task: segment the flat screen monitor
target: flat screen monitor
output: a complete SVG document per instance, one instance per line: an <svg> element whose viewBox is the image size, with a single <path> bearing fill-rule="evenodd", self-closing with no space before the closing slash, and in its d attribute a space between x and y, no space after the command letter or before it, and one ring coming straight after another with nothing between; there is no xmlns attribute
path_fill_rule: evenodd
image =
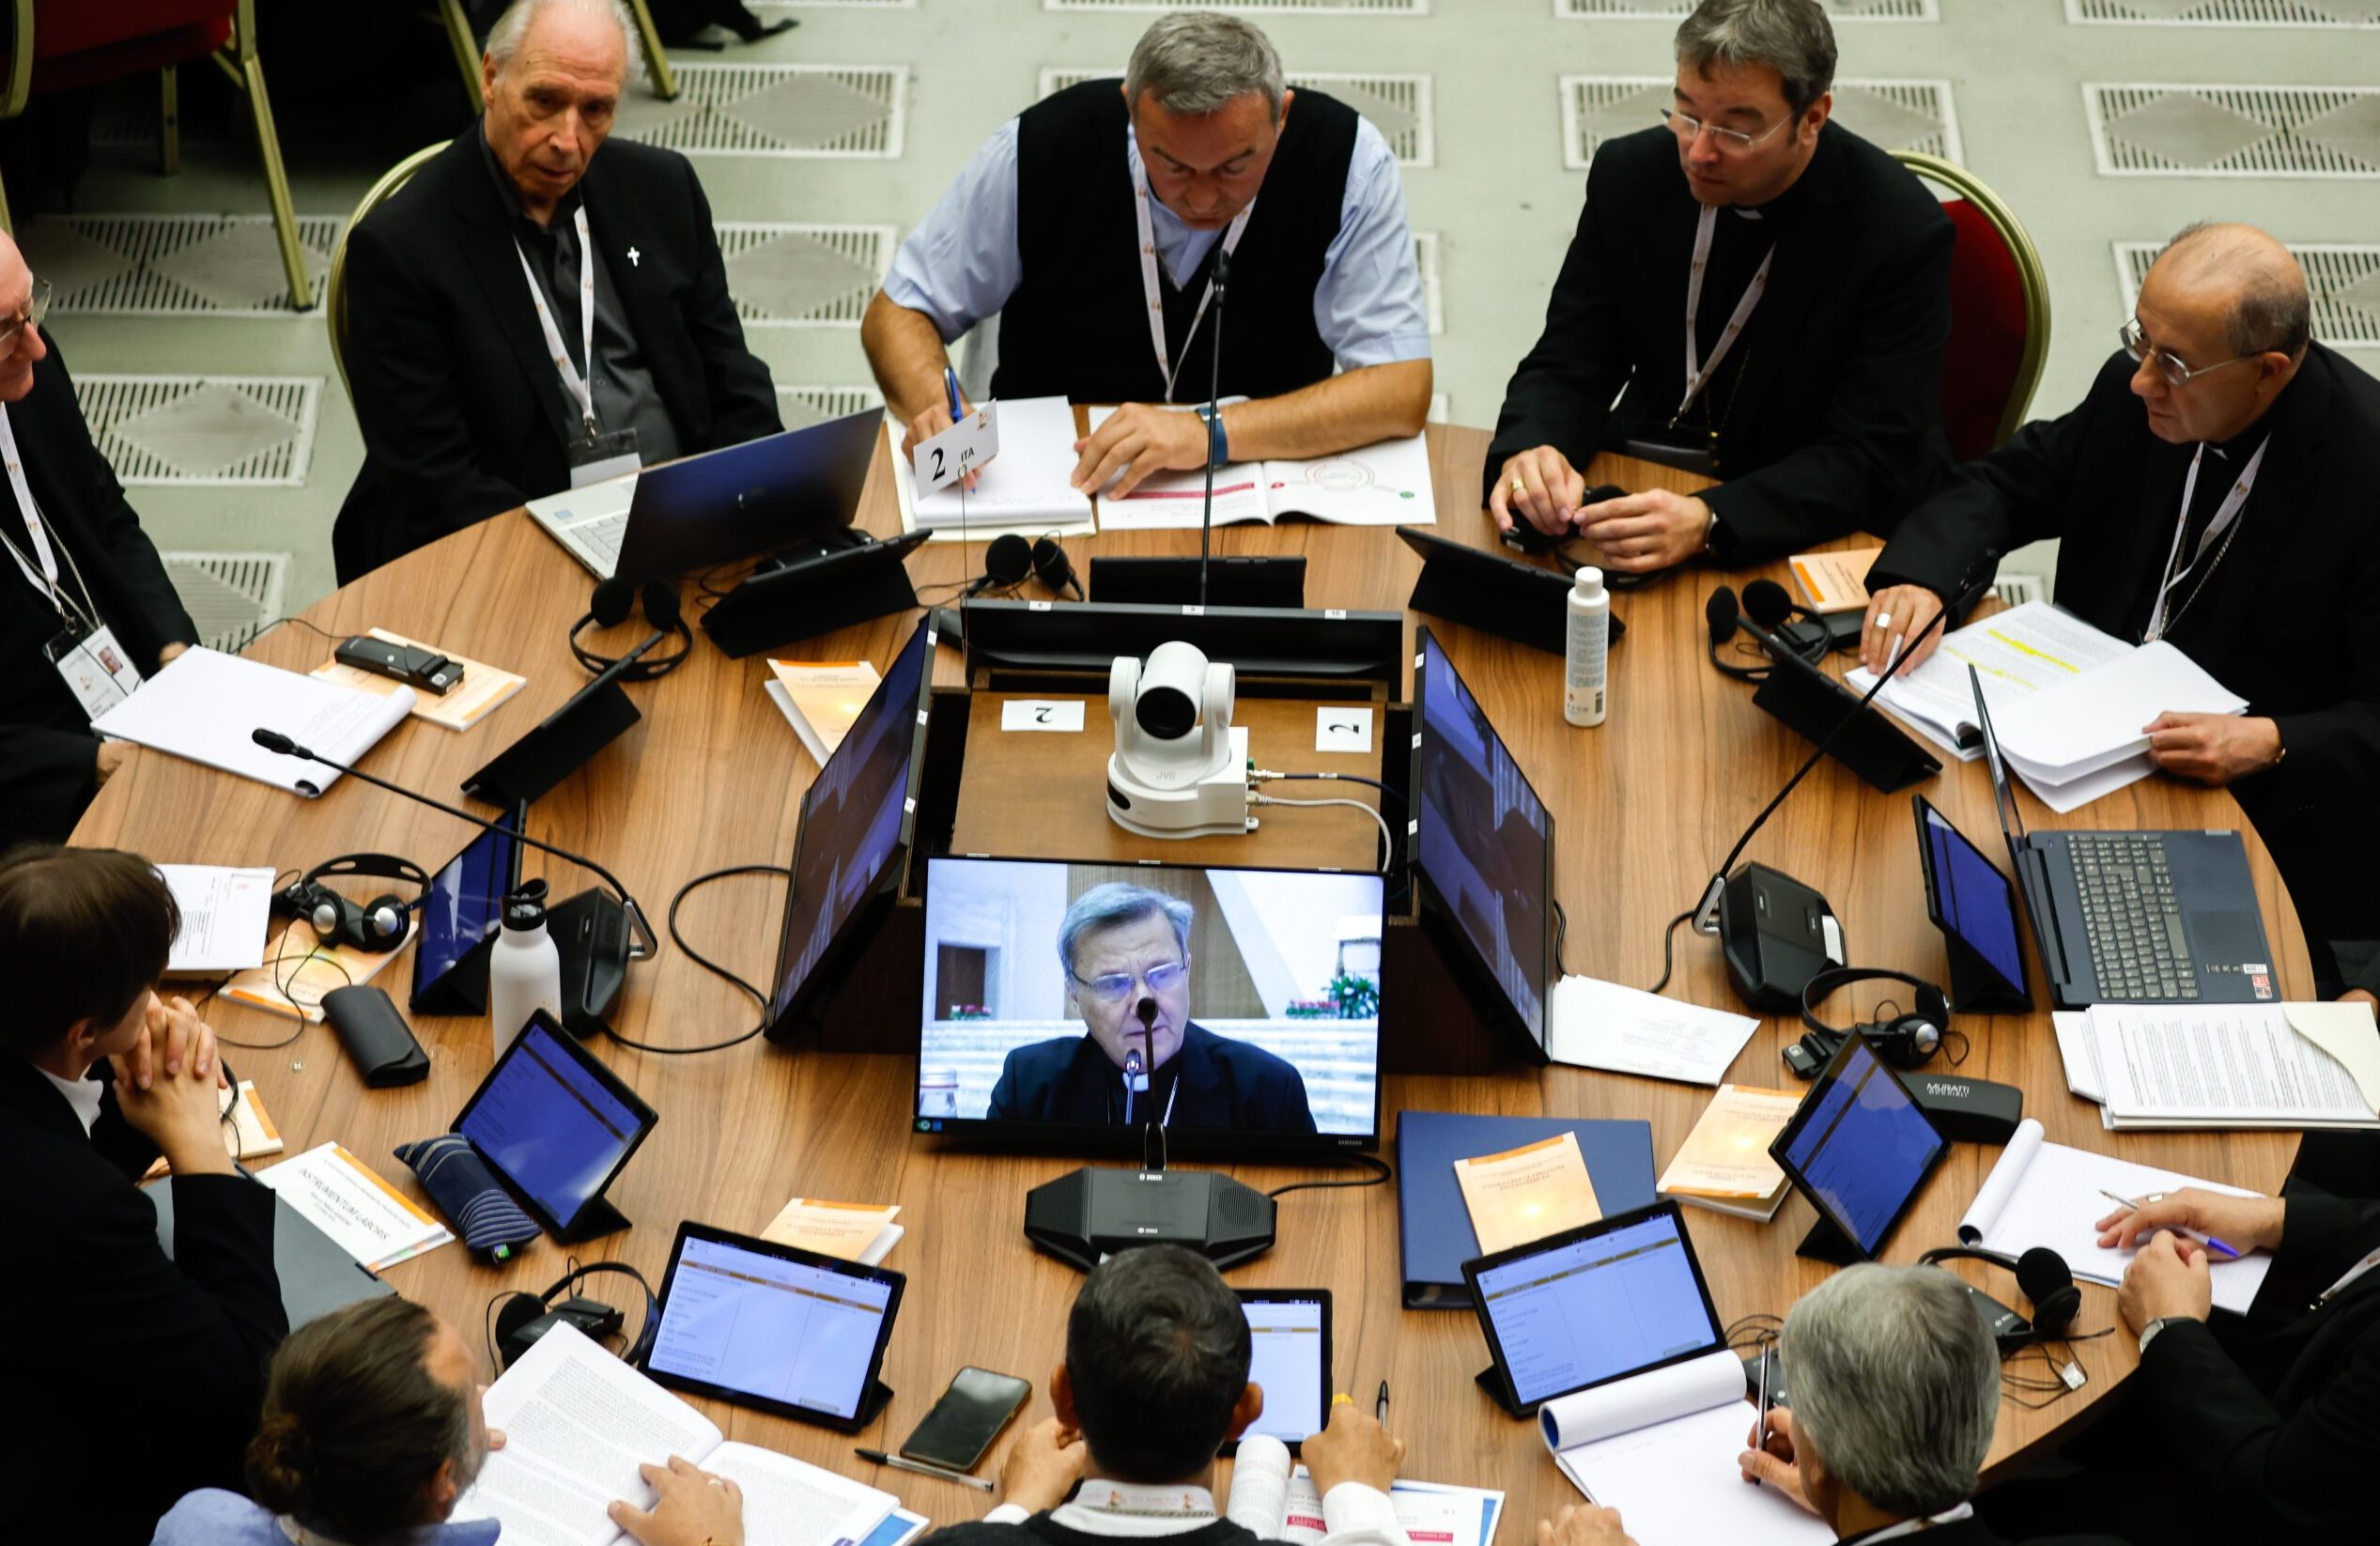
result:
<svg viewBox="0 0 2380 1546"><path fill-rule="evenodd" d="M1834 1232L1863 1260L1872 1258L1949 1146L1912 1094L1862 1037L1854 1034L1827 1064L1769 1152Z"/></svg>
<svg viewBox="0 0 2380 1546"><path fill-rule="evenodd" d="M1553 976L1553 867L1554 821L1430 630L1421 626L1414 686L1414 858L1424 916L1453 935L1458 951L1493 989L1484 998L1542 1060L1548 1028L1548 990Z"/></svg>
<svg viewBox="0 0 2380 1546"><path fill-rule="evenodd" d="M657 1121L656 1111L541 1010L513 1041L456 1120L453 1130L464 1136L543 1227L559 1237L570 1234L583 1212L598 1200Z"/></svg>
<svg viewBox="0 0 2380 1546"><path fill-rule="evenodd" d="M1090 1147L1136 1147L1147 1121L1162 1121L1176 1153L1372 1149L1378 1137L1379 969L1385 881L1373 873L935 857L927 859L917 1132Z"/></svg>
<svg viewBox="0 0 2380 1546"><path fill-rule="evenodd" d="M791 1037L833 988L895 887L911 834L931 675L929 626L922 619L805 795L780 940L768 1034L773 1041Z"/></svg>

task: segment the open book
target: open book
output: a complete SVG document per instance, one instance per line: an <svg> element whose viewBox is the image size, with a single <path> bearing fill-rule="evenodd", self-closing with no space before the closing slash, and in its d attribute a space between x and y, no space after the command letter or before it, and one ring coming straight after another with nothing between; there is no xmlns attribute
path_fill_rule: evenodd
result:
<svg viewBox="0 0 2380 1546"><path fill-rule="evenodd" d="M1737 1463L1758 1417L1748 1402L1744 1367L1736 1353L1723 1347L1692 1359L1547 1401L1539 1410L1539 1429L1559 1467L1592 1503L1619 1510L1632 1538L1645 1542L1725 1542L1732 1546L1804 1542L1831 1546L1835 1533L1772 1488L1743 1484Z"/></svg>
<svg viewBox="0 0 2380 1546"><path fill-rule="evenodd" d="M606 1508L617 1498L649 1509L656 1496L637 1469L676 1454L737 1483L745 1494L744 1525L748 1546L823 1546L867 1541L897 1507L893 1496L770 1450L729 1441L701 1414L571 1327L560 1325L545 1335L487 1390L484 1404L487 1423L507 1434L506 1446L491 1453L475 1485L458 1503L453 1518L501 1520L505 1546L609 1546L630 1539L610 1523Z"/></svg>
<svg viewBox="0 0 2380 1546"><path fill-rule="evenodd" d="M1321 458L1226 464L1214 470L1213 524L1218 527L1242 522L1272 523L1291 516L1341 525L1434 525L1435 502L1424 436L1405 439L1387 441ZM1156 472L1121 499L1103 492L1097 502L1102 531L1199 529L1204 506L1206 472ZM1088 422L1094 433L1114 410L1090 410Z"/></svg>

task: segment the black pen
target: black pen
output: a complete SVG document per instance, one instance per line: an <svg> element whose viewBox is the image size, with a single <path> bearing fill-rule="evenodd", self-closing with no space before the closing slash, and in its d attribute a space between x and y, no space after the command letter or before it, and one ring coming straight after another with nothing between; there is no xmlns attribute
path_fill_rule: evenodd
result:
<svg viewBox="0 0 2380 1546"><path fill-rule="evenodd" d="M1376 1419L1383 1427L1386 1425L1389 1414L1390 1397L1389 1384L1384 1378L1380 1384L1376 1400Z"/></svg>
<svg viewBox="0 0 2380 1546"><path fill-rule="evenodd" d="M967 1485L987 1492L994 1491L995 1485L991 1479L974 1476L968 1473L928 1463L911 1461L904 1457L866 1447L855 1446L855 1454L871 1463Z"/></svg>
<svg viewBox="0 0 2380 1546"><path fill-rule="evenodd" d="M1769 1389L1771 1359L1773 1355L1771 1349L1764 1346L1760 1351L1760 1367L1759 1388L1756 1405L1757 1420L1754 1447L1756 1452L1765 1453L1770 1435L1770 1413ZM1755 1486L1760 1484L1756 1475L1750 1478Z"/></svg>

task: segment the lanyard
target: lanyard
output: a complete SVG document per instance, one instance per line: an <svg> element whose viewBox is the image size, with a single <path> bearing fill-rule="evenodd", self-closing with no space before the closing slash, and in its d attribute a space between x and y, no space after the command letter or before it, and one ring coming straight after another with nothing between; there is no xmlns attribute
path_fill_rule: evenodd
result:
<svg viewBox="0 0 2380 1546"><path fill-rule="evenodd" d="M2204 531L2187 566L2180 568L2181 548L2206 444L2200 442L2187 476L2176 532L2145 641L2154 642L2161 637L2172 619L2168 611L2171 594L2214 540L2226 533L2238 516L2251 489L2271 437L2267 435L2253 453ZM2198 595L2195 587L2184 609Z"/></svg>
<svg viewBox="0 0 2380 1546"><path fill-rule="evenodd" d="M1179 367L1174 364L1167 346L1146 167L1134 158L1131 167L1136 197L1137 231L1145 295L1149 304L1149 320L1155 355L1165 382L1165 401L1171 403ZM1253 200L1231 220L1220 242L1224 255L1231 255L1253 212ZM1210 278L1184 339L1185 351L1213 299L1213 286Z"/></svg>
<svg viewBox="0 0 2380 1546"><path fill-rule="evenodd" d="M1972 1517L1973 1511L1971 1502L1966 1502L1948 1510L1925 1517L1909 1520L1860 1538L1856 1546L1873 1546L1877 1543L1907 1537L1939 1526L1953 1523Z"/></svg>
<svg viewBox="0 0 2380 1546"><path fill-rule="evenodd" d="M27 580L49 600L64 621L72 624L79 621L89 632L98 629L96 613L75 604L71 595L60 586L56 555L45 529L47 520L39 513L26 480L13 430L4 404L0 404L0 460L4 460L8 483L26 530L35 560L31 563L14 541L0 537ZM68 561L74 568L74 577L87 602L89 594L70 550Z"/></svg>
<svg viewBox="0 0 2380 1546"><path fill-rule="evenodd" d="M2362 1259L2319 1296L2310 1307L2318 1307L2331 1300L2361 1277L2380 1267L2380 1250L2376 1250Z"/></svg>
<svg viewBox="0 0 2380 1546"><path fill-rule="evenodd" d="M1211 1492L1202 1488L1170 1488L1101 1480L1088 1480L1081 1484L1072 1506L1103 1514L1144 1517L1197 1519L1215 1517L1215 1509Z"/></svg>
<svg viewBox="0 0 2380 1546"><path fill-rule="evenodd" d="M1773 244L1765 255L1720 336L1708 362L1700 362L1696 332L1702 288L1718 212L1716 207L1705 206L1700 212L1688 285L1684 331L1685 389L1677 411L1670 422L1673 427L1708 384L1748 321L1765 291L1775 249Z"/></svg>
<svg viewBox="0 0 2380 1546"><path fill-rule="evenodd" d="M591 391L594 359L592 345L595 309L594 261L585 208L582 201L573 217L580 254L580 305L582 343L581 358L588 362L588 375L583 379L571 362L543 290L517 240L516 249L548 347L564 388L580 409L589 441L596 439L598 428Z"/></svg>

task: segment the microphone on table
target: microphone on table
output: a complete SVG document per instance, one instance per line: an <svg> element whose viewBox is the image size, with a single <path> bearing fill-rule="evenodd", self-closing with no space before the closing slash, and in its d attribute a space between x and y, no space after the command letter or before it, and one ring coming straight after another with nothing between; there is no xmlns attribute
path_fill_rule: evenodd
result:
<svg viewBox="0 0 2380 1546"><path fill-rule="evenodd" d="M1167 1151L1164 1113L1158 1112L1154 1120L1143 1123L1143 1168L1152 1173L1161 1173L1166 1169ZM1139 1022L1145 1053L1144 1065L1152 1077L1155 1065L1152 1028L1158 1007L1153 997L1144 995L1136 1005L1136 1015ZM1153 1098L1153 1080L1148 1086ZM1153 1151L1150 1141L1153 1136L1155 1141Z"/></svg>
<svg viewBox="0 0 2380 1546"><path fill-rule="evenodd" d="M1212 281L1213 327L1212 331L1210 396L1207 408L1207 451L1202 508L1198 603L1202 611L1207 603L1216 441L1221 438L1219 412L1220 344L1230 256L1228 247L1218 246Z"/></svg>
<svg viewBox="0 0 2380 1546"><path fill-rule="evenodd" d="M470 824L569 861L598 876L611 889L611 898L591 889L548 908L549 922L565 963L564 1024L582 1037L603 1028L601 1018L620 991L628 961L650 958L657 952L657 940L639 904L616 876L593 859L533 837L517 827L474 814L316 751L275 731L260 727L252 732L251 741L267 750L317 763Z"/></svg>

